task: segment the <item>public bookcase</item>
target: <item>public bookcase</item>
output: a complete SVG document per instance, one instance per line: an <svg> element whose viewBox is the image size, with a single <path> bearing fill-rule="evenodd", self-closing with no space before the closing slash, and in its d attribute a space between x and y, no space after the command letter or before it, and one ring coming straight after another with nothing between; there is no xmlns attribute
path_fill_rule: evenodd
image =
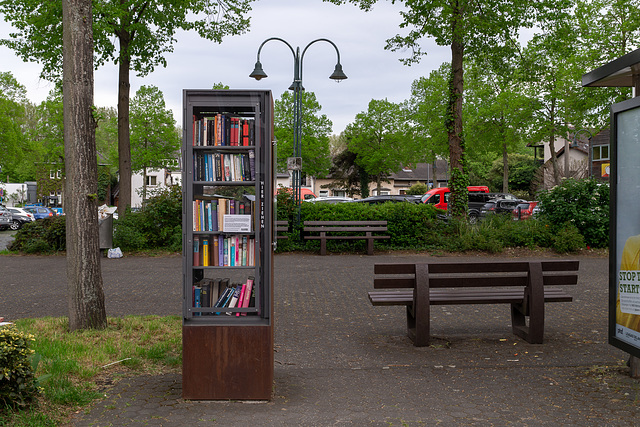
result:
<svg viewBox="0 0 640 427"><path fill-rule="evenodd" d="M640 96L612 105L611 110L611 149L610 252L610 300L609 343L635 356L640 358L640 219L640 200L638 196L640 189Z"/></svg>
<svg viewBox="0 0 640 427"><path fill-rule="evenodd" d="M182 146L183 196L183 398L188 399L271 399L274 366L273 345L273 250L274 196L273 102L271 92L267 90L183 90L183 142Z"/></svg>

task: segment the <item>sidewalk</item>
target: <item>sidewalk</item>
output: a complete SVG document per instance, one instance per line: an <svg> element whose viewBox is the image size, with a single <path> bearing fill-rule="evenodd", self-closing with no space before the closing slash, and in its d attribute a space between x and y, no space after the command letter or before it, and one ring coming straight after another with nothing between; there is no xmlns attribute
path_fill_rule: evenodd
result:
<svg viewBox="0 0 640 427"><path fill-rule="evenodd" d="M608 259L582 257L579 285L570 289L575 302L546 305L545 344L534 346L512 335L508 305L433 307L432 317L433 346L416 349L406 336L404 309L400 307L371 307L365 293L372 288L373 263L424 259L428 255L378 254L373 256L285 254L275 256L275 379L273 399L269 402L202 402L181 400L181 375L136 377L120 381L105 392L106 398L73 418L73 426L114 426L137 425L166 426L369 425L378 426L457 425L536 426L540 425L621 426L638 424L640 384L628 377L624 365L626 354L607 344ZM103 260L103 275L108 315L139 314L180 314L181 259L177 257L151 258L126 257L118 260ZM0 256L0 312L10 318L66 314L65 258ZM20 287L22 298L11 292Z"/></svg>

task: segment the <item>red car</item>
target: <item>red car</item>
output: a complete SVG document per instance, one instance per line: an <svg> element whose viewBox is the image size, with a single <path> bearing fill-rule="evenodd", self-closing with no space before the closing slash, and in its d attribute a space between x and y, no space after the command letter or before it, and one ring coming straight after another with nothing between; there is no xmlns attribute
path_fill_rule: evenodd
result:
<svg viewBox="0 0 640 427"><path fill-rule="evenodd" d="M539 202L537 201L533 201L529 202L520 202L512 212L514 220L523 220L531 218L534 214L534 209Z"/></svg>

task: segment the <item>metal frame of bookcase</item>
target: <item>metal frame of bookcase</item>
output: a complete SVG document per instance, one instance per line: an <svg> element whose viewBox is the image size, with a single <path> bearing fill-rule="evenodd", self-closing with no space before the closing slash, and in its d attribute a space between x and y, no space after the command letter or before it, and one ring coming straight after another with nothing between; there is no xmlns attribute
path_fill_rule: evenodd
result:
<svg viewBox="0 0 640 427"><path fill-rule="evenodd" d="M189 399L269 399L272 391L273 371L273 249L275 216L274 205L275 186L273 128L273 100L270 90L200 90L184 89L183 94L183 142L182 146L183 172L183 222L183 397ZM193 266L193 243L195 235L215 235L221 232L193 232L193 201L195 196L202 194L205 186L221 187L252 186L255 190L253 225L255 240L255 266ZM254 146L255 154L255 181L233 182L195 181L194 153L220 151L232 153L246 152L246 147L221 146L193 147L194 114L199 118L216 113L226 113L255 118ZM194 271L202 271L205 277L218 274L222 277L255 277L255 307L239 309L193 308L192 289L194 282ZM248 312L246 316L223 315L229 311L236 313Z"/></svg>

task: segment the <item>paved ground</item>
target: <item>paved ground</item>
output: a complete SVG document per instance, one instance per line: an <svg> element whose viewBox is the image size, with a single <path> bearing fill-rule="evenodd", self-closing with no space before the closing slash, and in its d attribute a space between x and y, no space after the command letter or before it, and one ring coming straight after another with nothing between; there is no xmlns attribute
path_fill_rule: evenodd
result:
<svg viewBox="0 0 640 427"><path fill-rule="evenodd" d="M544 425L617 426L638 425L640 385L628 377L624 353L607 344L607 258L581 257L580 284L571 288L575 302L547 305L545 344L531 345L511 335L508 306L476 306L434 307L432 315L432 332L437 338L431 347L415 348L406 336L402 307L371 307L365 294L371 287L374 262L400 262L429 256L416 254L378 253L374 256L281 254L275 257L275 379L273 399L269 402L202 402L182 400L180 374L126 378L105 391L105 398L74 418L73 426L119 426L134 425L173 426L370 425L378 426L456 425L535 426ZM129 257L102 261L108 315L181 313L181 259L177 257L149 258ZM24 317L66 315L65 257L0 256L0 314L12 319Z"/></svg>

